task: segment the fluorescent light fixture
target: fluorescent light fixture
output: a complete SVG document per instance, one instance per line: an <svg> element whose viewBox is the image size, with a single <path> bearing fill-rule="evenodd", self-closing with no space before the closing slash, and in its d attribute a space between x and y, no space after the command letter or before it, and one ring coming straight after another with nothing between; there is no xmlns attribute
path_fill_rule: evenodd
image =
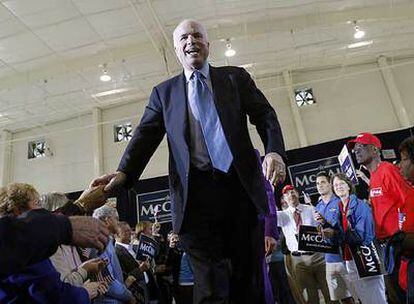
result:
<svg viewBox="0 0 414 304"><path fill-rule="evenodd" d="M365 40L367 41L363 41L350 44L347 47L350 49L357 48L367 46L373 44L373 40Z"/></svg>
<svg viewBox="0 0 414 304"><path fill-rule="evenodd" d="M10 119L2 114L0 114L0 124L5 124L11 122L11 119Z"/></svg>
<svg viewBox="0 0 414 304"><path fill-rule="evenodd" d="M246 63L248 64L239 65L239 67L247 69L250 68L251 68L255 65L252 63Z"/></svg>
<svg viewBox="0 0 414 304"><path fill-rule="evenodd" d="M119 89L115 89L98 93L90 95L92 96L90 97L96 98L103 97L107 96L121 93L126 92L130 90L129 88L121 88Z"/></svg>

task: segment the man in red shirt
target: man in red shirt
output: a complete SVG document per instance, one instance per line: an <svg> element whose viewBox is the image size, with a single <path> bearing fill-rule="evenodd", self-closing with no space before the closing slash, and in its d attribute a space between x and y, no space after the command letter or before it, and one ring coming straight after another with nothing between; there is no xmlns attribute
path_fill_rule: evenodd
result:
<svg viewBox="0 0 414 304"><path fill-rule="evenodd" d="M399 168L389 162L381 161L380 153L381 149L381 142L377 137L370 133L362 133L348 143L348 147L353 149L357 162L365 166L370 172L370 191L369 196L373 211L377 238L385 243L400 231L409 232L414 232L414 188L404 178L401 174ZM402 241L403 248L406 242Z"/></svg>
<svg viewBox="0 0 414 304"><path fill-rule="evenodd" d="M376 226L376 237L381 240L389 238L400 230L414 232L414 201L414 188L404 178L401 174L399 168L389 162L381 161L380 155L381 143L377 137L369 133L362 133L355 139L350 141L348 145L354 151L357 162L367 167L371 174L370 183L370 199L373 209L374 218Z"/></svg>

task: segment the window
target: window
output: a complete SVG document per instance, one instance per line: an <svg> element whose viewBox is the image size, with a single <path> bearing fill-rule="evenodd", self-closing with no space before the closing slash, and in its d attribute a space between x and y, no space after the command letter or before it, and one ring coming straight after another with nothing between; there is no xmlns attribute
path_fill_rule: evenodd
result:
<svg viewBox="0 0 414 304"><path fill-rule="evenodd" d="M295 90L295 99L298 107L306 106L307 105L311 105L315 103L317 102L315 101L313 93L312 88L307 88L305 89L301 89Z"/></svg>
<svg viewBox="0 0 414 304"><path fill-rule="evenodd" d="M47 145L45 140L39 140L37 141L32 141L28 143L28 158L31 159L38 158L46 157Z"/></svg>
<svg viewBox="0 0 414 304"><path fill-rule="evenodd" d="M117 125L114 126L114 140L115 142L128 141L132 138L132 124L129 122L123 124Z"/></svg>

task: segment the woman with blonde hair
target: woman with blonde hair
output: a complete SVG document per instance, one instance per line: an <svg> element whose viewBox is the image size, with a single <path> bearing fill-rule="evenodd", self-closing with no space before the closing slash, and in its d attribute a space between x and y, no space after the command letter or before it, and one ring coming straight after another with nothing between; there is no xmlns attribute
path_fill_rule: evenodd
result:
<svg viewBox="0 0 414 304"><path fill-rule="evenodd" d="M151 237L152 235L152 228L153 224L151 222L147 221L141 221L136 224L136 228L135 230L137 239L139 239L139 238L141 234L142 233L147 236Z"/></svg>
<svg viewBox="0 0 414 304"><path fill-rule="evenodd" d="M15 273L0 281L0 303L7 303L15 301L20 303L30 303L34 302L43 303L89 303L94 294L89 294L85 288L80 287L76 287L61 281L58 273L49 259L30 265L19 272ZM41 208L39 204L39 194L33 186L25 183L12 183L0 189L0 217L4 216L17 217L25 217L30 212Z"/></svg>

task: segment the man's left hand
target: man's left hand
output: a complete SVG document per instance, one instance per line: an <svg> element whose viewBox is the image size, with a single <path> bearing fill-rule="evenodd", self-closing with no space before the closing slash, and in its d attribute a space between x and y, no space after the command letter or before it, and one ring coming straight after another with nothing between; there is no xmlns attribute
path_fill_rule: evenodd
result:
<svg viewBox="0 0 414 304"><path fill-rule="evenodd" d="M265 254L266 256L272 253L276 250L276 244L277 246L276 240L272 237L265 236Z"/></svg>
<svg viewBox="0 0 414 304"><path fill-rule="evenodd" d="M272 152L267 154L266 154L263 161L262 166L263 173L266 178L272 185L276 185L278 182L282 182L285 180L286 176L286 167L284 162L282 158L278 153Z"/></svg>

